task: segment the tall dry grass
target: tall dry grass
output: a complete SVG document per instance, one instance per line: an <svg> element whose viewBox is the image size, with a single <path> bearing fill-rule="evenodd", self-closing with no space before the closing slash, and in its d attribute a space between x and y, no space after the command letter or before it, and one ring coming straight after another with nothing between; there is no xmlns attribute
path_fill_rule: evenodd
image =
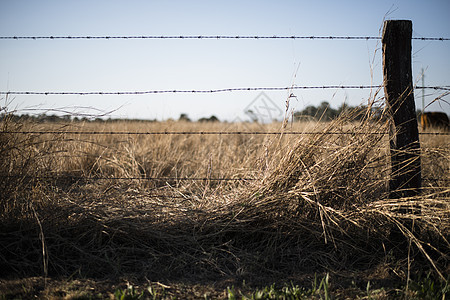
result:
<svg viewBox="0 0 450 300"><path fill-rule="evenodd" d="M1 181L1 231L0 274L19 276L45 274L55 275L100 276L133 274L155 279L190 280L236 276L240 278L294 278L304 273L325 271L362 274L373 279L406 278L409 273L430 270L443 279L449 271L449 170L450 152L446 136L424 136L421 141L424 182L423 194L412 198L388 199L389 163L388 136L373 133L386 131L386 122L368 116L358 123L348 114L332 122L311 124L240 124L171 122L149 123L127 123L16 124L7 119L3 121L0 137ZM73 131L113 131L136 132L167 131L303 131L316 134L294 135L254 135L250 134L228 135L87 135L69 133ZM52 130L66 131L66 134L23 134L6 132ZM253 180L213 181L213 178L244 178ZM148 177L165 177L162 181L139 179ZM202 178L206 180L177 180L183 178Z"/></svg>

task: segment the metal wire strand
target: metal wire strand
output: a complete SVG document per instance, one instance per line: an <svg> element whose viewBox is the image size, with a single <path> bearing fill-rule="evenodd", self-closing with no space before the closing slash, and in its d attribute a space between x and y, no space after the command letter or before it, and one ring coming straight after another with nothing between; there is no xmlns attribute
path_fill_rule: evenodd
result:
<svg viewBox="0 0 450 300"><path fill-rule="evenodd" d="M332 135L384 135L389 133L387 132L307 132L295 131L275 132L253 131L165 131L143 132L117 131L1 131L0 134L9 134L40 135L44 135L48 134L53 135L313 135L317 134ZM423 132L418 135L450 135L450 132Z"/></svg>
<svg viewBox="0 0 450 300"><path fill-rule="evenodd" d="M81 96L86 95L140 95L153 94L176 93L218 93L240 91L272 91L291 90L314 89L373 89L382 88L382 85L326 85L322 86L300 86L278 87L248 87L230 88L203 90L158 90L136 91L120 91L108 92L104 91L82 92L77 92L63 91L59 92L55 91L47 91L43 92L35 91L0 91L0 94L11 95L77 95ZM450 86L418 86L414 89L428 89L450 91Z"/></svg>
<svg viewBox="0 0 450 300"><path fill-rule="evenodd" d="M68 175L42 176L14 175L0 175L0 178L24 178L32 180L69 180L88 181L111 180L124 180L131 181L129 180L152 181L160 182L177 181L188 181L221 182L226 181L230 182L247 181L257 181L259 178L245 178L241 177L235 178L219 178L197 177L101 177L103 176L95 177L72 176ZM449 180L440 178L425 177L422 179L432 181L440 181L449 182Z"/></svg>
<svg viewBox="0 0 450 300"><path fill-rule="evenodd" d="M287 39L330 40L381 40L381 37L377 36L298 36L294 35L288 36L276 36L278 35L267 36L247 35L243 36L235 35L237 36L227 35L178 35L161 36L155 35L146 35L139 36L134 35L130 36L0 36L0 39L7 40L79 40L83 39L88 40L107 40L130 39L140 39L144 40L153 39L213 39L215 40L224 39ZM449 41L450 38L442 37L413 37L412 40L433 41Z"/></svg>
<svg viewBox="0 0 450 300"><path fill-rule="evenodd" d="M35 176L21 175L0 175L0 178L24 178L28 179L49 180L83 180L87 181L106 180L132 180L155 181L252 181L257 180L254 178L230 178L222 177L224 178L192 177L108 177L104 176L88 177L82 176L60 175Z"/></svg>

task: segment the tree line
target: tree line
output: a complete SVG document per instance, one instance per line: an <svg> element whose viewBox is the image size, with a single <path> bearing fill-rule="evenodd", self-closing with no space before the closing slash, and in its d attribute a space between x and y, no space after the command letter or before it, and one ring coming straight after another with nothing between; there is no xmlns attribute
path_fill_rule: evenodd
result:
<svg viewBox="0 0 450 300"><path fill-rule="evenodd" d="M293 117L294 121L314 120L319 121L329 121L337 118L342 113L352 112L352 116L355 120L359 120L363 118L364 114L367 110L367 106L362 105L356 107L350 106L344 103L339 107L335 109L330 106L329 102L323 101L318 107L310 105L303 109L304 110L294 112ZM373 112L377 113L376 111Z"/></svg>
<svg viewBox="0 0 450 300"><path fill-rule="evenodd" d="M347 112L353 112L352 115L355 120L360 120L364 115L367 110L367 106L358 106L356 107L350 106L344 103L336 109L332 108L328 102L324 101L317 106L310 105L299 111L295 111L292 116L294 121L307 121L311 120L318 121L329 121L335 119L341 114ZM8 118L12 121L22 122L25 121L42 123L71 122L117 122L124 121L124 119L119 119L92 117L83 117L73 116L68 114L60 116L54 114L50 115L44 114L46 113L35 115L24 114L20 115L3 113L0 116L0 122ZM211 115L209 118L204 117L199 119L198 122L221 122L215 115ZM177 121L191 122L192 121L186 113L181 113ZM129 119L125 119L126 121L141 122L155 122L158 120ZM375 111L375 115L379 114L381 117L381 112ZM258 120L254 118L253 122L257 122ZM420 115L420 110L416 112Z"/></svg>

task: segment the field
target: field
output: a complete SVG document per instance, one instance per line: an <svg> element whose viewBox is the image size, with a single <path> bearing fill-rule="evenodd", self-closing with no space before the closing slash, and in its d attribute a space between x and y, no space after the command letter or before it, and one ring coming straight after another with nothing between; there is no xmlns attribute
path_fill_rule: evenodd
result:
<svg viewBox="0 0 450 300"><path fill-rule="evenodd" d="M250 124L179 122L114 122L18 123L4 118L0 125L0 206L0 291L4 298L60 298L83 299L101 298L136 299L143 297L161 299L201 299L229 298L279 299L326 298L346 298L441 297L449 293L450 213L450 143L448 135L421 135L423 189L417 197L389 199L388 183L390 178L389 141L387 130L386 121L367 116L358 122L348 113L331 122L316 123ZM98 132L168 132L172 134L97 134ZM236 132L232 134L173 134L173 132ZM280 134L242 134L256 132L279 132ZM29 133L43 130L54 132L49 134ZM293 131L306 134L288 134Z"/></svg>

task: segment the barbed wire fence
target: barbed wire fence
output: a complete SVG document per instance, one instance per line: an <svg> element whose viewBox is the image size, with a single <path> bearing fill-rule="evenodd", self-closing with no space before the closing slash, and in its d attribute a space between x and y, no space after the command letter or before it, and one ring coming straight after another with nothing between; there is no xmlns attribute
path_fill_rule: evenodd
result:
<svg viewBox="0 0 450 300"><path fill-rule="evenodd" d="M0 39L7 40L78 40L82 39L91 40L98 40L136 39L140 39L144 40L149 39L211 39L215 40L222 39L284 39L323 40L380 40L383 38L379 36L298 36L294 35L290 36L286 36L268 35L264 36L252 35L242 35L244 36L236 35L171 35L167 36L159 35L149 35L113 36L91 36L86 36L0 36ZM450 38L442 37L412 37L413 40L430 41L450 41Z"/></svg>
<svg viewBox="0 0 450 300"><path fill-rule="evenodd" d="M210 93L218 93L240 91L282 91L291 90L324 89L378 89L384 87L381 85L338 85L316 86L298 86L294 85L289 87L249 87L229 88L205 90L158 90L136 91L116 91L112 92L98 91L89 92L47 91L43 92L33 91L0 91L0 94L9 95L76 95L80 96L89 95L144 95L148 94L183 93L201 94ZM450 91L450 86L418 86L414 89L426 89Z"/></svg>
<svg viewBox="0 0 450 300"><path fill-rule="evenodd" d="M280 132L266 131L160 131L144 132L122 131L5 131L0 132L0 134L23 134L27 135L31 134L36 135L47 135L45 134L57 135L128 135L134 136L141 135L313 135L317 134L332 135L386 135L390 132L337 132L328 131L326 132L302 131L286 131ZM421 135L450 135L448 132L422 132Z"/></svg>
<svg viewBox="0 0 450 300"><path fill-rule="evenodd" d="M241 91L271 91L294 90L319 89L381 89L384 85L335 85L313 86L298 86L294 85L289 87L250 87L230 88L206 90L159 90L137 91L128 91L106 92L101 91L91 92L61 92L51 91L47 92L29 91L0 91L0 95L76 95L80 96L91 95L138 95L153 94L176 93L190 93L194 94L217 93ZM278 135L282 132L270 132L240 131L236 132L218 131L212 131L182 132L176 131L170 132L166 131L162 132L140 132L94 131L6 131L3 133L30 134L71 134L94 135L108 134L111 135L164 135L183 134L188 135L192 134L209 135L237 135L252 134L257 135L261 134L270 135ZM450 91L450 86L416 86L415 89L428 89L435 90ZM444 132L422 132L421 135L450 135L450 133ZM314 132L291 132L287 131L282 134L292 134L296 135L305 134L317 134ZM327 132L331 135L338 134L357 134L359 133L331 132ZM372 135L387 134L387 132L372 132L367 134Z"/></svg>
<svg viewBox="0 0 450 300"><path fill-rule="evenodd" d="M206 39L211 40L231 39L240 40L258 39L267 40L275 39L284 40L382 40L379 36L268 36L246 35L242 36L222 35L184 35L160 36L156 35L140 36L91 36L0 36L0 40L126 40L132 39L149 40L167 39L194 40ZM198 90L157 90L135 91L0 91L0 95L75 95L79 96L92 95L138 95L180 93L202 94L244 91L282 91L316 89L381 89L384 85L333 85L311 86L267 87L244 87ZM4 130L0 134L44 135L48 134L57 135L71 134L76 135L309 135L318 134L318 132L290 131L279 132L247 131L167 131L141 132L117 131L12 131ZM183 177L104 177L100 176L92 177L64 175L60 176L35 176L27 179L50 180L64 179L73 180L139 180L164 182L173 181L255 181L255 178L237 178ZM353 135L357 134L374 135L385 135L389 132L367 132L363 133L347 132L328 132L324 134L335 135ZM450 41L450 38L442 37L412 37L412 40L429 41ZM445 91L450 91L450 86L417 86L413 89L427 89ZM421 135L450 135L448 132L422 132ZM7 175L2 178L24 177L20 175ZM439 180L435 178L423 178L430 180Z"/></svg>
<svg viewBox="0 0 450 300"><path fill-rule="evenodd" d="M225 177L150 177L146 176L134 177L101 176L87 176L65 175L46 176L10 175L1 175L0 178L14 178L32 180L55 180L78 181L83 181L88 182L106 180L117 181L136 181L169 182L193 181L200 182L219 182L223 181L234 182L250 182L257 181L257 178L247 177L239 177L235 178ZM431 181L442 181L448 183L450 182L450 179L442 178L425 177L423 179Z"/></svg>

